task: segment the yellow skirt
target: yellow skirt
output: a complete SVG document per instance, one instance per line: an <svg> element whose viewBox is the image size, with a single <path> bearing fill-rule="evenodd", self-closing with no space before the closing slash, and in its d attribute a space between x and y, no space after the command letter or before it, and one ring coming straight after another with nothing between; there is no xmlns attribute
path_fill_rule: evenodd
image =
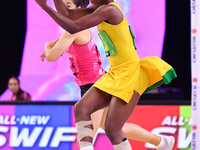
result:
<svg viewBox="0 0 200 150"><path fill-rule="evenodd" d="M173 79L177 76L173 68L168 64L164 61L158 57L145 57L147 58L130 60L119 65L118 66L110 67L108 73L101 77L93 86L98 88L99 89L112 95L120 98L126 102L129 103L130 100L133 94L134 90L138 92L141 95L145 92L149 91L159 86L164 83L168 85L171 81Z"/></svg>

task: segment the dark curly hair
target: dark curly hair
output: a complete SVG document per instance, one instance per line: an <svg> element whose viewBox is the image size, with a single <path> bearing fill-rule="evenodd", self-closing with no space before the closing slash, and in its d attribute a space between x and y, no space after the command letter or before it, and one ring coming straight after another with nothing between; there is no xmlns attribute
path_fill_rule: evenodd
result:
<svg viewBox="0 0 200 150"><path fill-rule="evenodd" d="M75 5L78 7L80 6L82 8L86 8L89 4L89 0L73 0Z"/></svg>

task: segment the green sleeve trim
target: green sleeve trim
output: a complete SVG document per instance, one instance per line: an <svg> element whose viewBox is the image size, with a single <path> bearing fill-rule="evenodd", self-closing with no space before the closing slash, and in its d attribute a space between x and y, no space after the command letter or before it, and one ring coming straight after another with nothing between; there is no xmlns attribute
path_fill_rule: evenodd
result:
<svg viewBox="0 0 200 150"><path fill-rule="evenodd" d="M149 91L153 90L153 89L158 87L164 83L167 84L169 84L171 81L172 80L177 77L177 76L174 69L173 68L171 69L170 70L166 72L164 76L163 77L162 75L163 79L153 85L146 89L147 90L143 93L145 93Z"/></svg>
<svg viewBox="0 0 200 150"><path fill-rule="evenodd" d="M128 26L133 40L133 44L135 48L136 49L137 49L135 41L135 36L130 25Z"/></svg>
<svg viewBox="0 0 200 150"><path fill-rule="evenodd" d="M106 53L106 57L113 56L117 54L117 51L115 47L112 42L108 36L105 31L102 31L102 32L98 34L103 43Z"/></svg>

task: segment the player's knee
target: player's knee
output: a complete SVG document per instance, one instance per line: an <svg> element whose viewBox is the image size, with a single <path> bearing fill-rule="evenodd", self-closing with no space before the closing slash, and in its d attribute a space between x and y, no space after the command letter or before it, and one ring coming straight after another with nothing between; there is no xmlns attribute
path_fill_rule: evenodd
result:
<svg viewBox="0 0 200 150"><path fill-rule="evenodd" d="M86 121L89 117L90 119L91 114L91 110L88 106L84 105L82 104L84 103L79 103L79 102L75 104L74 109L74 113L76 120L78 118L82 118L83 120L86 119Z"/></svg>
<svg viewBox="0 0 200 150"><path fill-rule="evenodd" d="M86 109L82 106L80 105L82 104L76 103L74 107L74 112L75 118L80 117L82 115L86 114Z"/></svg>

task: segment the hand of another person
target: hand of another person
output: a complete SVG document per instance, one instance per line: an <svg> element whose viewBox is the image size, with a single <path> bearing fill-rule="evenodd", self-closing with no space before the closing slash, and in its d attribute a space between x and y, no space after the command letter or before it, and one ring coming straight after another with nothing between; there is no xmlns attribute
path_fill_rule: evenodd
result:
<svg viewBox="0 0 200 150"><path fill-rule="evenodd" d="M42 61L44 61L44 58L46 58L45 53L44 53L40 56Z"/></svg>

